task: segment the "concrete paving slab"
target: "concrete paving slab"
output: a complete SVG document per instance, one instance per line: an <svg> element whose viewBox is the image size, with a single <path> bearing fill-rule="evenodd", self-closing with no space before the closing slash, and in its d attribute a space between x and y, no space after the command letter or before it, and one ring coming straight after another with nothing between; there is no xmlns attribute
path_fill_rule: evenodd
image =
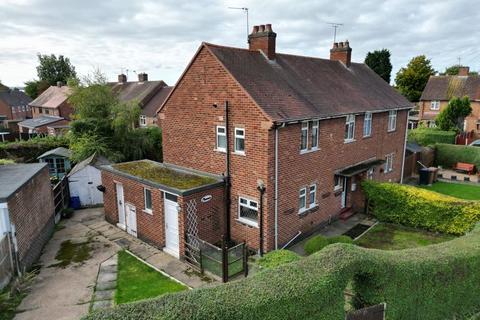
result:
<svg viewBox="0 0 480 320"><path fill-rule="evenodd" d="M111 282L107 282L97 283L96 288L96 290L106 290L115 289L116 287L116 281L109 281Z"/></svg>
<svg viewBox="0 0 480 320"><path fill-rule="evenodd" d="M114 288L109 290L97 290L95 293L94 299L95 301L108 300L112 300L115 292Z"/></svg>
<svg viewBox="0 0 480 320"><path fill-rule="evenodd" d="M98 278L97 283L107 282L114 281L115 281L117 277L117 272L102 272L98 274Z"/></svg>
<svg viewBox="0 0 480 320"><path fill-rule="evenodd" d="M97 310L102 309L109 308L113 306L113 301L111 300L105 300L101 301L95 301L92 305L92 310Z"/></svg>

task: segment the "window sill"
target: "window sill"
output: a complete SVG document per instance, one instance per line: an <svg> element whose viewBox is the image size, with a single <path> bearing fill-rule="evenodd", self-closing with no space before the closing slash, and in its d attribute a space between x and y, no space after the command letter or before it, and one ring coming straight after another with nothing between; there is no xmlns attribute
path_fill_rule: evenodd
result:
<svg viewBox="0 0 480 320"><path fill-rule="evenodd" d="M236 219L237 222L250 227L258 228L258 223L253 222L245 219L239 218Z"/></svg>
<svg viewBox="0 0 480 320"><path fill-rule="evenodd" d="M233 153L232 151L232 154L241 156L245 156L246 155L245 152L234 151Z"/></svg>
<svg viewBox="0 0 480 320"><path fill-rule="evenodd" d="M226 153L226 150L222 149L218 149L217 148L213 149L215 152L224 153Z"/></svg>
<svg viewBox="0 0 480 320"><path fill-rule="evenodd" d="M386 132L391 133L396 132L396 129L392 129L394 130L389 130Z"/></svg>
<svg viewBox="0 0 480 320"><path fill-rule="evenodd" d="M142 211L147 214L152 215L153 215L153 211L152 210L144 209Z"/></svg>
<svg viewBox="0 0 480 320"><path fill-rule="evenodd" d="M319 205L318 204L314 204L313 206L299 210L298 215L300 216L304 216L308 214L309 212L313 211L318 208L319 208Z"/></svg>
<svg viewBox="0 0 480 320"><path fill-rule="evenodd" d="M372 138L372 135L370 134L371 135L363 136L363 139L367 139Z"/></svg>
<svg viewBox="0 0 480 320"><path fill-rule="evenodd" d="M347 144L352 143L356 141L356 139L346 139L345 141L344 139L344 144Z"/></svg>
<svg viewBox="0 0 480 320"><path fill-rule="evenodd" d="M315 148L300 150L300 154L306 154L311 153L317 151L318 151L321 149L317 147Z"/></svg>

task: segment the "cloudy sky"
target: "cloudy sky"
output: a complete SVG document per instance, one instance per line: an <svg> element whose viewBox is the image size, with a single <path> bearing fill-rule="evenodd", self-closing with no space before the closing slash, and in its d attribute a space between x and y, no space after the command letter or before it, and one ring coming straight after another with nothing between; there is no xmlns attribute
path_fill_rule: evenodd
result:
<svg viewBox="0 0 480 320"><path fill-rule="evenodd" d="M390 0L386 1L362 0L304 0L300 1L284 0L199 0L195 1L173 0L0 0L0 80L8 86L22 86L24 82L36 78L37 53L63 55L68 56L80 75L84 75L99 67L109 79L114 80L119 73L128 69L129 79L136 78L135 72L148 72L150 80L161 79L173 85L202 41L246 48L246 15L240 10L233 10L228 7L249 7L250 27L256 24L272 23L277 35L277 51L326 58L333 39L333 29L326 22L337 22L345 24L338 32L338 40L348 39L353 49L353 61L363 61L366 53L378 49L387 48L391 51L394 73L415 55L427 54L436 70L442 70L447 66L460 62L480 71L480 49L478 45L480 13L476 0Z"/></svg>

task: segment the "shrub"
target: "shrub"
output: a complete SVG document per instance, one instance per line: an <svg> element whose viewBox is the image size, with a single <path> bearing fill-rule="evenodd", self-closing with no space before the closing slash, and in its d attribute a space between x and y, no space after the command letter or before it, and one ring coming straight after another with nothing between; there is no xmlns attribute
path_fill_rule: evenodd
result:
<svg viewBox="0 0 480 320"><path fill-rule="evenodd" d="M370 202L372 202L374 207L373 212L374 216L381 221L390 222L401 224L406 226L417 227L433 231L458 235L464 234L473 228L473 227L480 219L480 202L462 200L412 186L389 183L380 183L372 181L364 181L362 185Z"/></svg>
<svg viewBox="0 0 480 320"><path fill-rule="evenodd" d="M258 265L263 268L267 269L277 267L284 264L300 260L302 258L295 253L289 250L285 250L281 249L283 250L278 250L272 251L266 254L258 260Z"/></svg>
<svg viewBox="0 0 480 320"><path fill-rule="evenodd" d="M321 235L317 235L317 236L312 237L308 240L306 242L304 246L304 251L309 255L321 250L325 247L330 244L327 238Z"/></svg>
<svg viewBox="0 0 480 320"><path fill-rule="evenodd" d="M425 146L433 145L437 143L442 143L453 144L455 143L456 131L444 131L434 128L417 128L415 129L409 130L408 135L408 142L415 142L420 145Z"/></svg>
<svg viewBox="0 0 480 320"><path fill-rule="evenodd" d="M0 158L9 159L19 162L36 162L38 156L49 150L59 147L68 147L69 142L67 138L63 136L56 137L50 136L44 137L36 137L28 140L24 140L12 142L0 143Z"/></svg>
<svg viewBox="0 0 480 320"><path fill-rule="evenodd" d="M168 294L158 298L124 305L91 313L83 319L88 320L179 319L316 319L331 320L344 319L345 298L344 291L348 283L352 280L358 306L387 302L386 317L390 319L420 319L427 320L460 318L479 309L478 288L480 281L480 228L476 228L473 232L463 237L435 245L392 252L368 249L344 244L334 244L311 256L292 263L263 271L245 279L222 285L197 289L176 294Z"/></svg>
<svg viewBox="0 0 480 320"><path fill-rule="evenodd" d="M480 148L478 147L466 146L460 145L438 144L435 146L436 152L436 161L437 165L440 165L448 168L452 168L458 162L463 162L475 164L478 170L480 167Z"/></svg>
<svg viewBox="0 0 480 320"><path fill-rule="evenodd" d="M339 236L337 236L328 238L330 244L337 243L343 243L352 244L353 242L353 241L349 236L341 235Z"/></svg>

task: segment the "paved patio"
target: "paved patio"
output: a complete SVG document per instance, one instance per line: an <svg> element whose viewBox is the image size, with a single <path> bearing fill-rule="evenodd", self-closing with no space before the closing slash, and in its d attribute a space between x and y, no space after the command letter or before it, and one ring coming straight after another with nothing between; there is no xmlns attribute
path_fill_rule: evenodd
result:
<svg viewBox="0 0 480 320"><path fill-rule="evenodd" d="M310 238L318 235L322 235L326 237L332 237L341 235L352 228L356 225L360 223L368 225L373 225L375 222L375 220L369 219L365 214L357 213L345 221L341 220L338 220L329 225L326 226L313 234L307 238L299 242L288 248L290 250L295 252L300 255L305 256L306 254L303 248L305 244Z"/></svg>
<svg viewBox="0 0 480 320"><path fill-rule="evenodd" d="M449 182L463 182L472 184L476 184L480 183L480 175L476 174L473 174L469 175L465 173L461 173L453 170L447 169L439 169L438 173L438 177L440 181L441 180Z"/></svg>

